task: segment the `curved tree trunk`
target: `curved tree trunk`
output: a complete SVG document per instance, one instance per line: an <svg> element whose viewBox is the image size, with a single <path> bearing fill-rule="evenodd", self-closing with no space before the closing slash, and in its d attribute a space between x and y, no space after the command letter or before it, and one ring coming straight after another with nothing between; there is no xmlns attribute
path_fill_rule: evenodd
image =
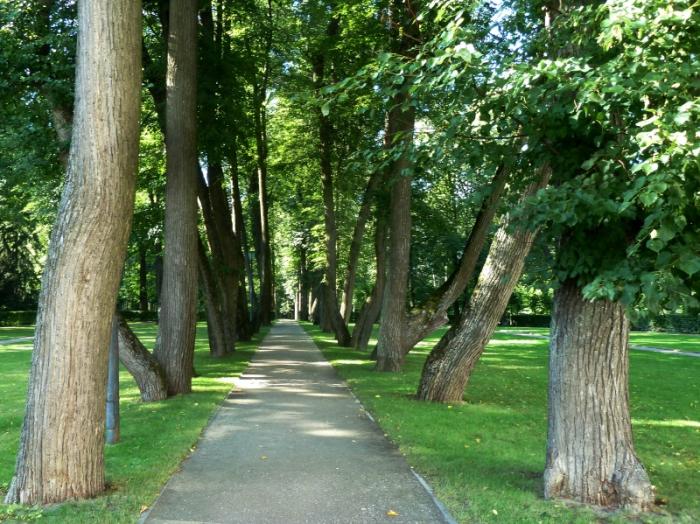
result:
<svg viewBox="0 0 700 524"><path fill-rule="evenodd" d="M167 125L166 140L167 164L165 230L165 247L159 335L154 355L165 372L169 396L191 392L195 337L197 288L197 171L196 126L197 0L182 0L175 2L171 1L169 25L167 91Z"/></svg>
<svg viewBox="0 0 700 524"><path fill-rule="evenodd" d="M536 235L535 231L514 227L507 216L492 242L487 258L469 302L463 313L458 326L451 328L431 352L424 365L417 395L417 399L438 402L460 402L470 375L483 352L506 308L514 288L520 278L525 261ZM546 167L541 170L539 180L527 188L521 200L525 200L547 184L551 171Z"/></svg>
<svg viewBox="0 0 700 524"><path fill-rule="evenodd" d="M555 292L549 371L549 416L546 466L544 476L545 498L564 498L610 508L620 507L636 511L652 509L654 493L646 471L634 452L628 397L628 351L629 323L622 304L617 302L585 300L576 284L569 280Z"/></svg>
<svg viewBox="0 0 700 524"><path fill-rule="evenodd" d="M161 367L152 355L143 345L122 317L117 317L119 332L119 359L133 377L140 391L141 399L145 402L159 401L167 398L167 390L165 378Z"/></svg>
<svg viewBox="0 0 700 524"><path fill-rule="evenodd" d="M25 416L21 434L15 474L5 499L6 503L45 504L92 497L104 490L105 411L108 351L119 283L129 235L133 210L138 153L141 65L141 2L128 0L80 0L78 4L78 35L75 118L67 176L56 224L52 233L42 284Z"/></svg>

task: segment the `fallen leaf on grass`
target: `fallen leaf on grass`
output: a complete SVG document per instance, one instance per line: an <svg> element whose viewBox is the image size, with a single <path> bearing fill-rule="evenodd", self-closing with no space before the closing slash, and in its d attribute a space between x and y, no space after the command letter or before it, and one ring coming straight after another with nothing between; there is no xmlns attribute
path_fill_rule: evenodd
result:
<svg viewBox="0 0 700 524"><path fill-rule="evenodd" d="M391 509L386 512L387 516L391 517L395 517L399 516L399 513Z"/></svg>

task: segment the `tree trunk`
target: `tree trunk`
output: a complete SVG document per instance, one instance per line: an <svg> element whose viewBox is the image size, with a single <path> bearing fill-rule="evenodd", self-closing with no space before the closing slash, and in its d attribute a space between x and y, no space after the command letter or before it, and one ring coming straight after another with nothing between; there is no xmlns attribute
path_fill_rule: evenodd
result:
<svg viewBox="0 0 700 524"><path fill-rule="evenodd" d="M436 289L423 304L411 310L404 332L404 346L403 351L407 353L434 330L448 322L448 310L464 292L471 280L480 255L482 251L508 177L508 169L501 164L498 169L491 184L491 192L483 202L469 236L459 263L454 271L441 287Z"/></svg>
<svg viewBox="0 0 700 524"><path fill-rule="evenodd" d="M15 474L5 499L6 503L46 504L95 496L104 490L105 411L108 351L112 322L130 229L133 210L138 153L141 71L141 7L139 1L115 0L80 0L78 4L78 39L76 77L76 109L66 183L50 243L42 284L25 416L21 434Z"/></svg>
<svg viewBox="0 0 700 524"><path fill-rule="evenodd" d="M370 177L363 196L363 200L360 209L357 220L354 227L348 260L348 264L341 303L340 313L345 323L349 322L352 314L353 298L357 272L358 261L361 253L362 243L367 223L370 217L374 196L383 177L382 171L376 170Z"/></svg>
<svg viewBox="0 0 700 524"><path fill-rule="evenodd" d="M649 510L653 507L654 493L646 471L634 452L628 397L628 348L629 324L623 305L618 302L585 300L576 284L570 280L555 292L549 371L549 416L546 466L544 476L545 498L563 498L610 508L620 507L635 511Z"/></svg>
<svg viewBox="0 0 700 524"><path fill-rule="evenodd" d="M375 233L376 275L376 280L371 295L360 311L355 327L353 331L351 343L353 347L359 350L366 350L372 334L373 326L380 316L386 282L386 261L387 255L386 251L387 229L386 220L382 218L381 213L379 213Z"/></svg>
<svg viewBox="0 0 700 524"><path fill-rule="evenodd" d="M387 139L390 146L400 149L400 153L391 165L388 175L390 185L389 250L386 285L383 300L377 355L377 371L398 372L403 364L405 353L404 329L407 318L408 283L410 263L411 227L411 194L413 163L413 136L415 128L415 109L410 103L410 79L406 78L393 98L387 119ZM416 58L416 42L420 41L420 31L416 15L419 1L412 4L394 0L391 7L392 25L396 52L410 61Z"/></svg>
<svg viewBox="0 0 700 524"><path fill-rule="evenodd" d="M410 258L411 228L411 171L413 167L410 150L415 123L415 111L413 107L403 107L410 97L406 94L399 94L394 99L389 117L390 134L393 146L407 148L394 163L391 170L390 183L389 252L386 283L382 306L379 339L377 349L377 371L399 371L403 364L405 353L404 329L407 319L406 307L408 294L408 282Z"/></svg>
<svg viewBox="0 0 700 524"><path fill-rule="evenodd" d="M147 402L159 401L167 398L167 387L163 371L157 361L143 345L122 317L118 315L119 333L119 359L133 377L140 391L142 401Z"/></svg>
<svg viewBox="0 0 700 524"><path fill-rule="evenodd" d="M222 311L222 300L220 294L220 290L214 277L204 245L199 238L198 247L198 265L199 275L206 306L207 330L210 350L210 354L214 357L223 357L229 354L226 333L224 327L224 317Z"/></svg>
<svg viewBox="0 0 700 524"><path fill-rule="evenodd" d="M299 293L300 295L299 300L300 304L299 309L299 315L301 320L305 321L309 321L309 280L307 256L307 248L303 245L300 249L300 263L299 286Z"/></svg>
<svg viewBox="0 0 700 524"><path fill-rule="evenodd" d="M141 313L147 313L149 305L148 296L148 276L147 253L146 246L143 244L139 244L139 305Z"/></svg>
<svg viewBox="0 0 700 524"><path fill-rule="evenodd" d="M535 231L514 227L508 215L495 236L468 305L464 310L458 326L450 329L431 352L424 365L417 396L421 400L437 402L460 402L469 378L506 309L510 297L521 275L524 264L536 235ZM528 187L524 193L521 202L546 185L550 176L549 166L541 170L539 180Z"/></svg>
<svg viewBox="0 0 700 524"><path fill-rule="evenodd" d="M195 337L197 288L197 173L196 124L197 0L180 0L172 5L170 11L168 53L166 158L167 168L165 224L165 249L159 335L154 355L164 370L168 386L168 395L175 395L191 392Z"/></svg>

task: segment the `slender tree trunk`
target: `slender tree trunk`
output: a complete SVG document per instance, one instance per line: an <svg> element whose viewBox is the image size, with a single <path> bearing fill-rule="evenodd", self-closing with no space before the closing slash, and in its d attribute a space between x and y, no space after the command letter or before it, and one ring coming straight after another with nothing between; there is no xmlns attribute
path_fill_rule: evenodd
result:
<svg viewBox="0 0 700 524"><path fill-rule="evenodd" d="M206 313L209 345L211 355L215 357L223 357L229 354L228 342L226 333L224 326L225 319L222 311L222 300L220 294L220 289L214 276L203 244L199 238L198 247L198 265L199 275L206 306Z"/></svg>
<svg viewBox="0 0 700 524"><path fill-rule="evenodd" d="M141 7L138 1L116 0L80 0L78 4L78 39L76 77L76 109L66 183L51 240L43 277L25 416L21 434L15 474L5 499L6 503L45 504L92 497L104 491L105 412L108 352L113 314L131 225L138 154L141 65Z"/></svg>
<svg viewBox="0 0 700 524"><path fill-rule="evenodd" d="M191 392L195 337L197 288L197 159L196 136L197 0L171 1L169 26L167 88L167 130L166 134L167 166L165 224L165 250L160 319L159 339L154 355L164 370L170 396Z"/></svg>
<svg viewBox="0 0 700 524"><path fill-rule="evenodd" d="M508 215L496 234L468 305L464 310L458 326L451 328L431 352L424 366L417 395L418 399L437 402L460 402L469 378L504 313L513 291L521 275L524 264L536 235L536 231L515 227ZM549 166L541 170L538 181L529 186L524 193L521 202L530 197L538 190L546 185L550 176Z"/></svg>
<svg viewBox="0 0 700 524"><path fill-rule="evenodd" d="M254 249L255 257L255 267L259 283L262 282L262 272L261 268L263 263L262 251L262 241L261 224L259 208L259 191L258 178L257 171L251 174L249 181L248 195L250 220L251 220L252 245ZM253 309L254 323L258 327L261 323L261 299L255 292L254 280L253 261L250 251L246 251L245 255L250 269L249 280L251 303ZM260 286L262 290L262 283Z"/></svg>
<svg viewBox="0 0 700 524"><path fill-rule="evenodd" d="M628 381L629 370L628 353L629 324L622 303L607 301L587 301L574 281L565 282L555 293L549 372L549 416L546 466L544 476L545 498L564 498L610 508L620 507L635 511L649 510L653 506L654 492L645 469L635 454L629 408Z"/></svg>
<svg viewBox="0 0 700 524"><path fill-rule="evenodd" d="M146 246L142 244L139 244L139 305L141 313L147 313L149 305L148 296L148 276L147 253Z"/></svg>
<svg viewBox="0 0 700 524"><path fill-rule="evenodd" d="M376 274L376 281L370 296L363 306L360 312L354 329L352 335L351 345L358 350L365 350L367 349L374 325L380 316L386 282L386 264L387 254L386 250L387 232L387 226L386 221L382 216L380 212L376 227L375 234Z"/></svg>
<svg viewBox="0 0 700 524"><path fill-rule="evenodd" d="M357 272L358 261L360 256L366 225L370 217L375 193L382 179L383 172L377 170L370 177L364 193L362 202L354 229L349 253L348 264L344 285L340 313L346 325L349 321L352 314L353 298Z"/></svg>
<svg viewBox="0 0 700 524"><path fill-rule="evenodd" d="M500 165L491 184L491 192L482 204L456 269L440 288L436 289L422 304L411 311L404 331L404 346L403 351L407 353L434 330L448 322L448 310L464 292L471 280L480 255L482 251L508 177L508 169Z"/></svg>
<svg viewBox="0 0 700 524"><path fill-rule="evenodd" d="M142 401L147 402L159 401L167 398L167 388L164 374L161 367L152 355L143 345L122 317L118 315L119 335L119 359L133 377L139 389Z"/></svg>

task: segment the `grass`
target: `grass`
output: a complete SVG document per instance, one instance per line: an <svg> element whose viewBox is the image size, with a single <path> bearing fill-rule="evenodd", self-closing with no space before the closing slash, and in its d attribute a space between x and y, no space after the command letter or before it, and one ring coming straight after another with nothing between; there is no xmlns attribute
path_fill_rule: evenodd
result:
<svg viewBox="0 0 700 524"><path fill-rule="evenodd" d="M619 514L599 514L583 507L543 500L541 475L544 468L547 418L546 398L547 392L547 340L496 334L476 369L461 405L426 404L413 399L422 366L429 349L439 338L440 330L409 356L404 371L396 374L377 374L366 353L336 347L332 337L309 324L303 326L392 440L397 444L412 466L429 480L437 495L460 522L559 523L624 522L699 522L700 515L700 359L643 352L632 352L630 390L632 418L637 451L657 489L658 513L641 517Z"/></svg>
<svg viewBox="0 0 700 524"><path fill-rule="evenodd" d="M692 334L680 334L660 332L632 332L630 336L630 344L653 347L664 349L676 349L688 352L700 352L700 335ZM499 328L499 330L542 335L549 335L549 328L513 327Z"/></svg>
<svg viewBox="0 0 700 524"><path fill-rule="evenodd" d="M215 410L233 386L232 378L240 374L246 367L264 333L259 334L252 342L238 344L238 351L234 356L224 359L214 359L209 356L206 327L199 325L197 331L196 355L195 366L199 376L193 380L193 394L153 403L141 403L137 386L126 370L121 369L120 376L121 443L106 448L106 476L109 488L106 495L85 502L64 504L40 510L29 510L0 504L0 520L41 518L43 522L60 522L103 523L109 514L109 523L132 523L138 520L141 510L153 503L165 483L189 452ZM0 396L3 408L0 414L0 496L2 496L12 476L23 414L31 354L31 341L0 346ZM154 324L134 323L132 327L147 347L153 347L157 328ZM30 328L1 328L0 340L31 335Z"/></svg>

